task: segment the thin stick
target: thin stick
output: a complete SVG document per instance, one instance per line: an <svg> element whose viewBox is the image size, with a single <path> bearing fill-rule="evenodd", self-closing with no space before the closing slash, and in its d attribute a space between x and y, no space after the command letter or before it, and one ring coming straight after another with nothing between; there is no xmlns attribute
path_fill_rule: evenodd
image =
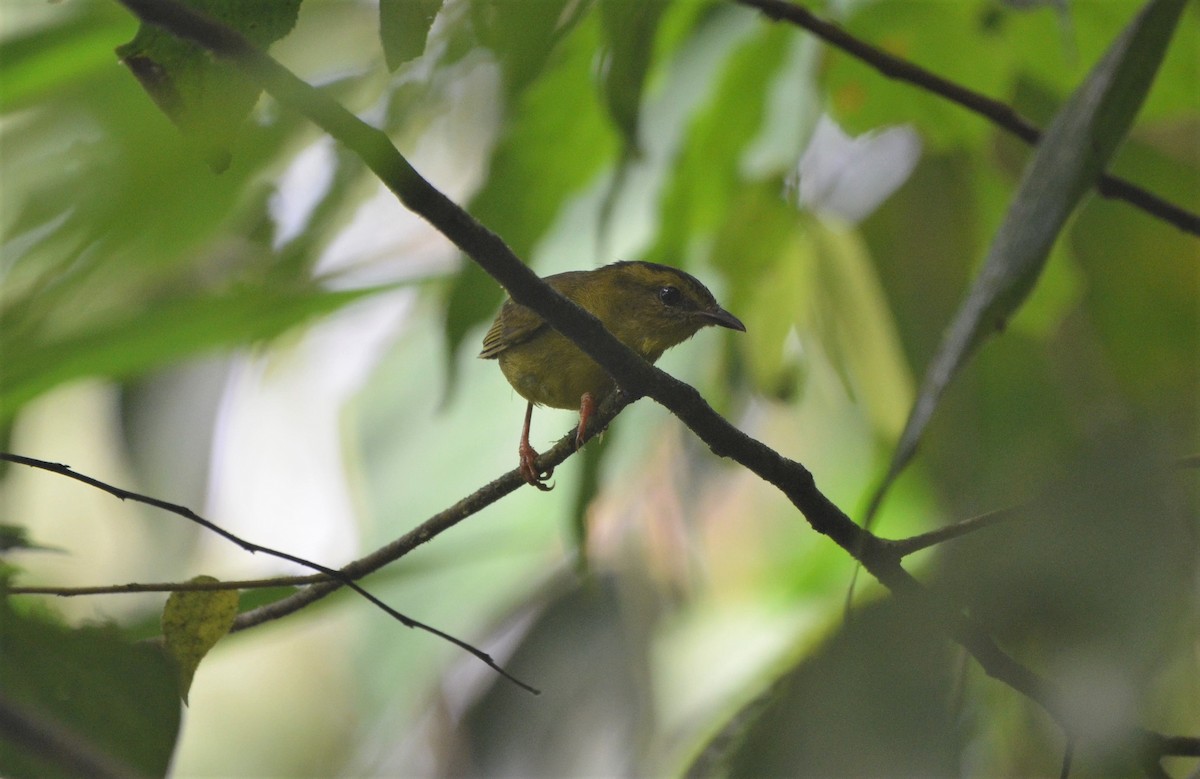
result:
<svg viewBox="0 0 1200 779"><path fill-rule="evenodd" d="M247 541L200 516L189 508L115 486L73 470L69 466L0 451L0 459L65 476L103 491L120 499L146 504L183 517L232 542L251 554L260 553L298 564L326 575L352 590L407 627L422 630L445 640L466 651L518 686L534 694L540 694L540 691L514 677L498 665L488 654L466 642L434 627L404 615L369 592L343 572L291 554Z"/></svg>

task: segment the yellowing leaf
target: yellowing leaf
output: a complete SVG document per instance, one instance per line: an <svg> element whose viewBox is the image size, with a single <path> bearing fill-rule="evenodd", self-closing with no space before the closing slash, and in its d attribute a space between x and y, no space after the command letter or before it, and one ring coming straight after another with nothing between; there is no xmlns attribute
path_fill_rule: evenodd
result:
<svg viewBox="0 0 1200 779"><path fill-rule="evenodd" d="M239 593L235 590L175 592L170 595L164 608L161 622L166 648L178 664L180 697L186 702L195 671L201 660L214 645L229 632L238 611ZM197 576L191 582L218 582L216 578L209 576Z"/></svg>
<svg viewBox="0 0 1200 779"><path fill-rule="evenodd" d="M812 329L818 333L822 344L837 367L849 393L863 406L875 430L886 436L899 435L914 394L913 379L906 361L890 308L866 248L858 233L829 217L811 224L819 299L815 300L823 309L813 320Z"/></svg>
<svg viewBox="0 0 1200 779"><path fill-rule="evenodd" d="M787 239L779 245L775 263L757 276L757 282L743 316L747 325L748 363L755 385L762 393L780 400L789 400L797 393L802 377L799 342L794 341L797 325L806 321L813 294L813 247L810 237L802 231L793 229Z"/></svg>

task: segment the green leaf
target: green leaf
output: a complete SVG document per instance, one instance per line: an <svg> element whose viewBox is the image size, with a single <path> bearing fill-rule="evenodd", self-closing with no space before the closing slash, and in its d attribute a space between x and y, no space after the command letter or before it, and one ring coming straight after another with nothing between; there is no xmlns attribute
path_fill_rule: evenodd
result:
<svg viewBox="0 0 1200 779"><path fill-rule="evenodd" d="M162 616L162 627L166 648L178 665L180 698L186 703L194 674L201 660L216 643L228 633L239 611L239 593L235 590L173 592L168 598ZM198 583L219 581L211 576L201 575L189 580Z"/></svg>
<svg viewBox="0 0 1200 779"><path fill-rule="evenodd" d="M938 591L951 593L1016 656L1038 657L1039 665L1052 670L1057 687L1056 700L1068 718L1064 726L1090 747L1088 759L1103 763L1079 770L1079 776L1130 776L1128 760L1138 748L1135 736L1148 711L1170 711L1164 700L1178 691L1161 682L1168 658L1190 656L1196 609L1194 586L1198 562L1192 497L1156 473L1166 459L1158 432L1110 419L1104 432L1094 431L1091 449L1064 455L1061 468L1070 476L1036 500L1019 507L1010 519L940 546L930 578Z"/></svg>
<svg viewBox="0 0 1200 779"><path fill-rule="evenodd" d="M970 2L946 3L904 3L902 9L895 3L860 4L846 26L851 33L895 56L912 61L933 72L987 95L1005 95L1012 68L1010 49L1020 44L1004 37L986 34L977 20L981 4ZM854 135L897 123L911 123L920 129L923 141L934 150L963 145L978 146L987 137L988 125L965 110L925 90L887 78L856 57L830 47L822 73L830 109L839 125ZM962 51L971 51L970 67L963 67Z"/></svg>
<svg viewBox="0 0 1200 779"><path fill-rule="evenodd" d="M636 150L639 145L638 133L641 101L659 23L668 4L663 0L601 0L599 8L608 56L602 78L605 103L611 117L622 133L627 147Z"/></svg>
<svg viewBox="0 0 1200 779"><path fill-rule="evenodd" d="M128 16L113 4L86 3L74 6L75 15L58 25L50 25L5 38L3 59L4 87L0 92L0 111L8 112L35 105L45 106L43 101L61 91L68 90L84 78L112 67L111 40L128 30Z"/></svg>
<svg viewBox="0 0 1200 779"><path fill-rule="evenodd" d="M180 39L154 25L142 24L133 39L117 48L116 53L159 107L202 151L213 170L220 172L228 168L231 146L241 121L251 111L261 91L243 76L237 67L218 60L197 44ZM239 31L253 43L264 48L288 33L294 26L301 0L185 0L191 7Z"/></svg>
<svg viewBox="0 0 1200 779"><path fill-rule="evenodd" d="M745 348L750 375L758 391L768 396L783 400L791 398L799 388L801 369L798 357L788 351L787 342L807 320L813 297L814 247L810 236L801 226L801 217L782 199L780 181L774 180L752 187L743 187L728 209L728 217L715 237L712 253L713 264L724 272L731 285L727 305L730 310L740 312L747 327Z"/></svg>
<svg viewBox="0 0 1200 779"><path fill-rule="evenodd" d="M711 94L712 98L693 119L661 200L658 239L647 259L676 265L693 241L702 241L726 220L732 197L742 183L741 165L743 152L757 135L764 122L768 89L788 53L793 33L782 24L756 29L733 49Z"/></svg>
<svg viewBox="0 0 1200 779"><path fill-rule="evenodd" d="M3 697L10 720L15 715L22 723L62 737L71 749L53 748L39 750L36 740L13 737L8 727L0 737L0 774L13 779L80 776L95 773L98 767L119 768L121 775L165 776L179 732L180 708L172 663L160 649L147 643L132 644L117 629L89 627L74 629L16 613L6 599L0 599L0 676L3 682ZM83 762L90 758L101 761L99 766Z"/></svg>
<svg viewBox="0 0 1200 779"><path fill-rule="evenodd" d="M816 278L815 323L812 329L819 335L823 347L841 374L848 393L863 407L875 430L887 437L895 436L902 429L907 409L912 400L914 382L904 357L894 321L871 259L859 234L849 227L829 221L821 221L811 225L812 242L815 248Z"/></svg>
<svg viewBox="0 0 1200 779"><path fill-rule="evenodd" d="M441 0L380 0L380 36L388 70L394 71L403 64L422 55L430 29L442 5Z"/></svg>
<svg viewBox="0 0 1200 779"><path fill-rule="evenodd" d="M537 0L533 2L514 3L503 0L470 0L471 19L480 42L491 50L502 64L506 86L510 95L516 95L537 78L546 66L558 41L567 34L580 15L570 9L574 4L564 0Z"/></svg>
<svg viewBox="0 0 1200 779"><path fill-rule="evenodd" d="M179 301L159 301L144 311L52 341L29 336L18 338L0 336L0 353L5 354L5 370L0 373L0 421L9 419L21 405L43 392L63 382L85 376L128 377L213 348L242 344L276 336L299 323L377 292L379 288L331 292L318 289L290 293L245 287L225 295Z"/></svg>
<svg viewBox="0 0 1200 779"><path fill-rule="evenodd" d="M1001 330L1033 289L1057 236L1076 206L1097 180L1128 131L1161 62L1183 6L1182 0L1152 0L1116 41L1056 117L1039 144L981 269L931 362L887 473L871 500L867 521L873 516L887 490L916 452L917 445L945 390L978 346L995 332Z"/></svg>
<svg viewBox="0 0 1200 779"><path fill-rule="evenodd" d="M597 577L566 590L557 582L543 588L518 614L521 626L506 665L514 674L539 678L543 691L535 706L512 685L491 680L463 702L461 754L470 758L470 772L480 776L502 775L535 777L640 775L635 750L628 748L651 726L650 688L647 684L650 627L646 613L631 614L623 607L614 577ZM603 732L605 743L619 746L599 748L596 739ZM464 770L451 768L449 774L462 774Z"/></svg>

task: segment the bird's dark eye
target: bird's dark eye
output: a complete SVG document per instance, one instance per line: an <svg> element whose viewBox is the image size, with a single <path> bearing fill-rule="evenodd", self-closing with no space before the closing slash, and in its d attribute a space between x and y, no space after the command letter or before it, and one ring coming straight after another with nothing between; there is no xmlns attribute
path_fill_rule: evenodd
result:
<svg viewBox="0 0 1200 779"><path fill-rule="evenodd" d="M674 307L680 305L682 301L682 294L678 288L671 286L667 286L659 289L658 295L661 302L668 306Z"/></svg>

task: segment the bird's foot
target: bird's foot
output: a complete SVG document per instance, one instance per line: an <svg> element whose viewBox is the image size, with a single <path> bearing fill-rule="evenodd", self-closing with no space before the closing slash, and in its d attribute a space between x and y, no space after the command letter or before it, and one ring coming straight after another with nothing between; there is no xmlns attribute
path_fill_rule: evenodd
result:
<svg viewBox="0 0 1200 779"><path fill-rule="evenodd" d="M549 467L545 471L541 471L537 465L538 453L524 440L519 450L519 472L523 479L529 484L542 491L550 491L554 485L545 482L553 476L553 467Z"/></svg>

